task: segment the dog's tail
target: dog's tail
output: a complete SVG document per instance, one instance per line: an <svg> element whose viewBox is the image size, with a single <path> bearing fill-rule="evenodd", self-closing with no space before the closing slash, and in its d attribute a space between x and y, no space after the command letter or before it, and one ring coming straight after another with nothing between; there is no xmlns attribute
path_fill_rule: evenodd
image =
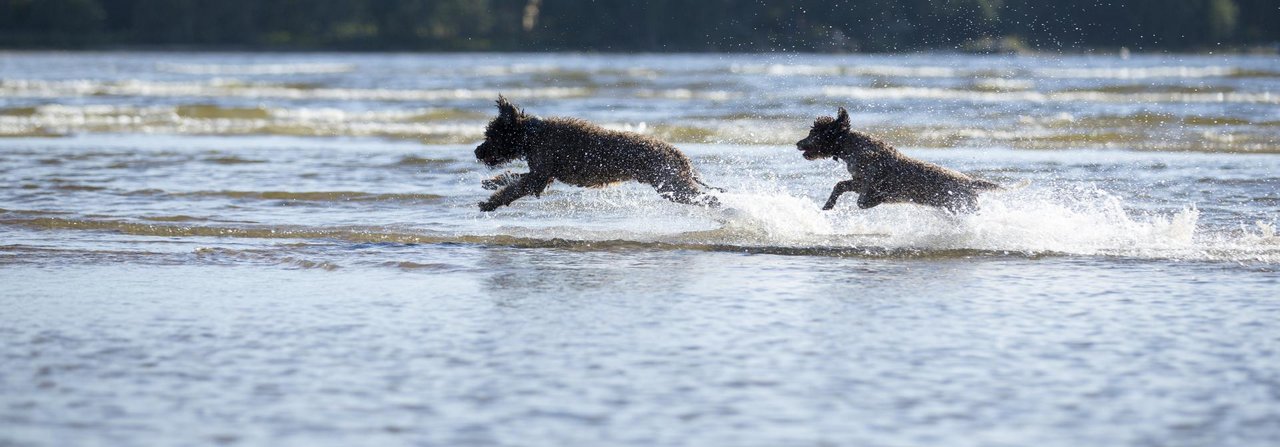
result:
<svg viewBox="0 0 1280 447"><path fill-rule="evenodd" d="M695 182L704 187L721 193L725 193L728 191L723 188L716 187L709 185L703 181L700 177L694 176L693 178Z"/></svg>
<svg viewBox="0 0 1280 447"><path fill-rule="evenodd" d="M1001 189L1005 191L1010 191L1019 190L1024 188L1028 186L1032 183L1030 179L1025 179L1013 184L1005 186L1001 186Z"/></svg>

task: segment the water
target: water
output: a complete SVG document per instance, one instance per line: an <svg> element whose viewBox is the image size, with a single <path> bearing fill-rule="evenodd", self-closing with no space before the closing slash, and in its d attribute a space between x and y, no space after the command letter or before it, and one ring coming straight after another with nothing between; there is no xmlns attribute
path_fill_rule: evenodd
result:
<svg viewBox="0 0 1280 447"><path fill-rule="evenodd" d="M1280 274L1280 64L1274 57L1168 56L1105 57L698 55L441 55L69 53L3 53L0 61L0 445L351 445L1273 445L1280 441ZM499 92L538 116L570 115L667 139L689 154L707 182L729 189L720 211L672 204L641 184L586 190L555 183L547 193L485 215L476 209L488 171L471 155ZM793 146L816 116L833 114L838 105L851 109L855 127L883 137L908 154L1018 188L981 197L981 211L962 217L904 204L859 211L850 195L832 212L818 210L833 184L848 174L836 162L805 162Z"/></svg>

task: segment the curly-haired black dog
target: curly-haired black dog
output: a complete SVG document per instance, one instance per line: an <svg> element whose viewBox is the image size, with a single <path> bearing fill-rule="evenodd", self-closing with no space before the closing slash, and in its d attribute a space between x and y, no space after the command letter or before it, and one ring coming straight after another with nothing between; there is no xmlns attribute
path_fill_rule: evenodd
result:
<svg viewBox="0 0 1280 447"><path fill-rule="evenodd" d="M522 174L504 173L481 183L487 189L500 189L478 207L483 211L491 211L530 194L537 196L554 180L581 187L602 187L614 183L631 180L651 185L664 197L674 202L718 207L719 201L701 191L698 184L713 189L698 179L688 158L670 144L635 133L609 130L583 120L571 118L541 118L528 115L500 95L497 102L499 113L488 125L485 131L485 141L476 148L475 157L491 168L523 157L528 163L530 171Z"/></svg>
<svg viewBox="0 0 1280 447"><path fill-rule="evenodd" d="M830 158L845 162L853 178L837 183L823 209L828 211L834 207L840 195L850 191L859 193L857 205L864 210L883 203L900 203L907 202L944 208L952 212L968 212L976 210L978 193L985 190L1000 189L1000 185L984 180L972 178L964 174L904 155L885 142L860 132L852 131L847 111L841 106L835 119L825 115L816 120L808 136L796 144L807 160Z"/></svg>

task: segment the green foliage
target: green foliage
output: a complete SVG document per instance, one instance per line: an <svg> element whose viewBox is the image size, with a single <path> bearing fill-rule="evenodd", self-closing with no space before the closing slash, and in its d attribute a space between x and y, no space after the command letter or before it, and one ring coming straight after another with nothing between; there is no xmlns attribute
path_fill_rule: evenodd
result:
<svg viewBox="0 0 1280 447"><path fill-rule="evenodd" d="M1236 30L1239 11L1238 7L1233 0L1210 0L1208 17L1210 33L1213 37L1218 39L1229 38L1234 35Z"/></svg>
<svg viewBox="0 0 1280 447"><path fill-rule="evenodd" d="M1280 11L1273 0L1144 0L1106 3L1089 0L1046 0L1035 2L1011 2L1003 0L900 0L895 3L871 0L705 0L694 2L675 0L0 0L0 46L62 46L93 43L123 45L188 45L210 47L329 49L673 51L884 51L980 48L991 42L1024 42L1039 49L1063 49L1105 46L1127 46L1142 49L1180 49L1238 44L1272 44L1280 40Z"/></svg>

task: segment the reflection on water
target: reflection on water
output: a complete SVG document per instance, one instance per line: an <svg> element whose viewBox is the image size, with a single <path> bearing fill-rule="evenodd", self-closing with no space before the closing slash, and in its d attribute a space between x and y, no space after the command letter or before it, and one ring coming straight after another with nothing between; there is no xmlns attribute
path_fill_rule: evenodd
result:
<svg viewBox="0 0 1280 447"><path fill-rule="evenodd" d="M1274 349L1277 342L1280 191L1280 72L1273 58L1234 56L1093 57L732 55L443 55L0 53L0 285L0 445L166 444L687 445L1272 445L1280 438ZM725 188L722 210L672 204L640 184L590 190L560 185L493 213L479 213L480 181L496 174L474 161L472 151L499 91L536 114L576 116L677 142L709 183ZM839 163L803 161L793 146L816 117L849 106L857 127L885 138L907 153L1011 187L982 197L980 212L958 216L910 205L818 210L833 184L848 175Z"/></svg>
<svg viewBox="0 0 1280 447"><path fill-rule="evenodd" d="M1276 376L1268 341L1275 338L1274 276L1204 264L1110 263L1057 259L870 260L719 253L588 252L458 247L379 247L380 257L447 259L450 266L426 270L349 269L296 271L239 260L230 267L82 265L50 269L0 269L0 280L25 286L5 295L3 355L12 361L0 414L10 428L2 436L22 444L57 445L104 438L152 442L231 438L247 444L296 443L323 445L365 443L711 445L776 444L927 444L947 438L961 445L986 445L1010 440L1047 445L1090 443L1154 445L1165 439L1267 445L1280 434L1268 377Z"/></svg>

